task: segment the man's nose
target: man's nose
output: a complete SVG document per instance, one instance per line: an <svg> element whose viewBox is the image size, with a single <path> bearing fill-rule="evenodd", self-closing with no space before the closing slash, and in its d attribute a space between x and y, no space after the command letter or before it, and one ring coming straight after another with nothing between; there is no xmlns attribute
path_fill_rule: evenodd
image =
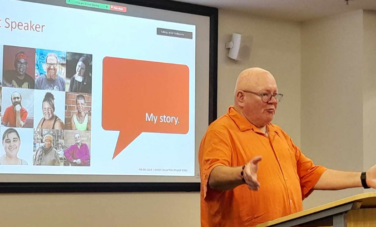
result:
<svg viewBox="0 0 376 227"><path fill-rule="evenodd" d="M268 103L277 103L278 102L276 97L275 96L271 96L271 97Z"/></svg>

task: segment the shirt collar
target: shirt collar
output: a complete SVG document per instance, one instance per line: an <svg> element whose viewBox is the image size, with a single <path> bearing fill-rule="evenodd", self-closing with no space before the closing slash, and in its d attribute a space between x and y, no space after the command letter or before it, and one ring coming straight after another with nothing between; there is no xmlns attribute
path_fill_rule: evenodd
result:
<svg viewBox="0 0 376 227"><path fill-rule="evenodd" d="M241 131L253 130L253 131L262 133L256 126L251 123L243 116L238 112L237 112L233 106L230 106L227 113L231 119L232 119L239 129ZM277 131L273 124L269 123L267 126L269 134Z"/></svg>

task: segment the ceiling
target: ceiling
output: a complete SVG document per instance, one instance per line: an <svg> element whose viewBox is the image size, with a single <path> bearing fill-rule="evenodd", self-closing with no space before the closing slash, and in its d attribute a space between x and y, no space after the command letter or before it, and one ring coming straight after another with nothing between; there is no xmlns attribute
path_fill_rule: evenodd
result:
<svg viewBox="0 0 376 227"><path fill-rule="evenodd" d="M348 0L348 6L345 0L177 0L181 2L189 3L213 7L220 9L232 10L244 12L259 16L263 16L302 22L308 20L347 12L357 10L376 10L376 0Z"/></svg>

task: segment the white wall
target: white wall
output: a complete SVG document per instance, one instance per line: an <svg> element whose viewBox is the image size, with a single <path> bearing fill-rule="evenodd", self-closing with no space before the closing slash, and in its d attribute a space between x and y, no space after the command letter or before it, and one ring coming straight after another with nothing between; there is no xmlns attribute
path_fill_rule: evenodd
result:
<svg viewBox="0 0 376 227"><path fill-rule="evenodd" d="M0 226L9 227L19 227L23 226L32 227L80 227L84 226L97 227L166 227L170 226L189 227L199 226L199 198L198 193L91 193L85 194L74 193L70 194L0 194L0 204L1 222Z"/></svg>
<svg viewBox="0 0 376 227"><path fill-rule="evenodd" d="M375 140L376 136L376 70L376 11L364 11L364 59L363 96L363 135L364 153L363 157L364 163L364 170L369 168L376 163L376 158Z"/></svg>
<svg viewBox="0 0 376 227"><path fill-rule="evenodd" d="M256 17L251 15L237 12L220 10L219 17L218 59L218 117L227 112L227 108L233 104L234 99L233 95L236 81L238 74L243 70L250 67L260 67L269 70L276 78L279 91L284 94L283 101L279 104L275 118L273 122L281 126L292 138L297 145L300 145L300 104L301 100L300 77L301 66L300 41L300 23ZM231 33L241 33L243 41L240 52L241 60L235 61L227 57L228 51L225 47L225 43L231 41Z"/></svg>
<svg viewBox="0 0 376 227"><path fill-rule="evenodd" d="M305 155L313 159L315 163L333 169L353 171L363 171L363 80L363 11L357 11L352 12L321 19L306 22L302 24L302 97L301 134L302 148ZM304 208L315 206L362 192L364 190L356 189L328 192L315 191L304 203Z"/></svg>

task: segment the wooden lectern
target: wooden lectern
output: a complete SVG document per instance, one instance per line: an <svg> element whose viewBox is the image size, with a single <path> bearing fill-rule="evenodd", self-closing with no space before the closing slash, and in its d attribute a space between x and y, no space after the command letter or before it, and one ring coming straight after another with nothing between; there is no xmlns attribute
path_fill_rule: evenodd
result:
<svg viewBox="0 0 376 227"><path fill-rule="evenodd" d="M343 199L320 206L303 211L264 223L258 225L255 227L291 227L295 226L304 227L317 227L322 226L345 227L376 227L376 193L364 193Z"/></svg>

